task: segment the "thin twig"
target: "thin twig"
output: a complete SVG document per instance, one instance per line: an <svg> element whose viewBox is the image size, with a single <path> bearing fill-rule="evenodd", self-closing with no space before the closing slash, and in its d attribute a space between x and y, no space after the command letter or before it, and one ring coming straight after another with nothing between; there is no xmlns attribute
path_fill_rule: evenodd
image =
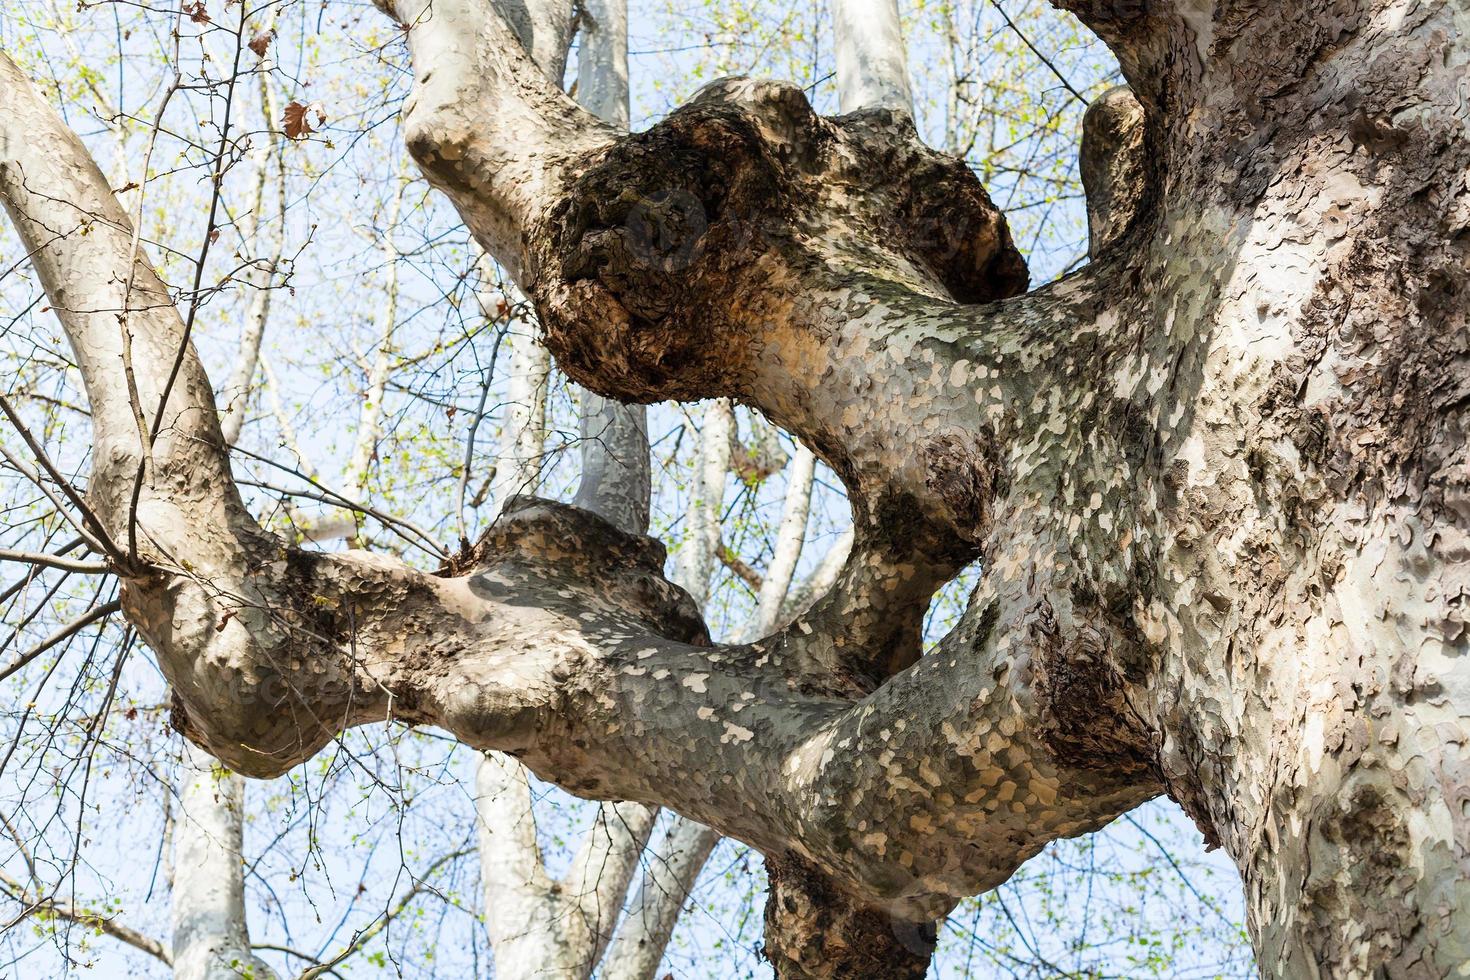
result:
<svg viewBox="0 0 1470 980"><path fill-rule="evenodd" d="M22 654L10 665L0 670L0 681L7 679L27 665L47 650L67 640L86 627L121 611L121 603L117 599L99 606L95 607L86 614L61 628L39 644Z"/></svg>
<svg viewBox="0 0 1470 980"><path fill-rule="evenodd" d="M1019 28L1000 4L999 0L992 0L993 5L1005 21L1007 25L1036 57L1044 64L1073 96L1085 106L1089 104L1087 99L1077 90L1063 74L1030 40Z"/></svg>
<svg viewBox="0 0 1470 980"><path fill-rule="evenodd" d="M111 569L107 563L81 561L47 553L38 553L0 548L0 561L13 561L62 569L75 572L95 574L108 573Z"/></svg>
<svg viewBox="0 0 1470 980"><path fill-rule="evenodd" d="M172 957L160 942L105 915L80 909L47 897L28 898L23 887L13 877L0 870L0 881L11 891L14 898L26 907L15 921L38 913L53 916L97 930L156 958L166 965L172 966Z"/></svg>
<svg viewBox="0 0 1470 980"><path fill-rule="evenodd" d="M18 432L39 463L79 512L88 528L77 528L90 539L96 538L97 549L109 555L122 564L127 565L121 552L112 541L105 526L72 485L59 471L4 395L0 395L0 408ZM68 516L65 509L34 475L34 469L27 473L28 467L23 467L17 459L0 447L0 452L50 497L64 516Z"/></svg>
<svg viewBox="0 0 1470 980"><path fill-rule="evenodd" d="M464 848L442 856L431 864L394 907L381 913L372 924L357 933L344 949L330 959L304 971L298 976L297 980L313 980L329 972L333 972L333 968L360 950L395 918L403 912L418 895L429 889L428 878L442 866L472 852L472 848Z"/></svg>

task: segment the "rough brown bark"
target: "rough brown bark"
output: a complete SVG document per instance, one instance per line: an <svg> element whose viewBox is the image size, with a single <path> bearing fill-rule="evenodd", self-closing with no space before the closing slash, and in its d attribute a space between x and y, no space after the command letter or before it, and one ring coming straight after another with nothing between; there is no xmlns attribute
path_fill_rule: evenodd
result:
<svg viewBox="0 0 1470 980"><path fill-rule="evenodd" d="M929 921L915 922L885 913L882 909L854 901L822 871L797 855L768 855L766 862L770 890L765 913L765 955L778 977L820 980L923 980L934 950L935 924Z"/></svg>

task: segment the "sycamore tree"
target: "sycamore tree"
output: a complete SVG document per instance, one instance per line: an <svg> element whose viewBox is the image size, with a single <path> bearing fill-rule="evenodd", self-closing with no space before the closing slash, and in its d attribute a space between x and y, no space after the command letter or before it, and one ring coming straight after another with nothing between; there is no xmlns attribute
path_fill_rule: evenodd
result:
<svg viewBox="0 0 1470 980"><path fill-rule="evenodd" d="M236 772L263 778L289 771L356 726L426 725L620 813L657 805L759 850L771 875L764 948L781 976L919 976L929 965L934 924L964 898L996 888L1050 841L1092 831L1167 793L1241 869L1261 969L1280 976L1453 976L1470 957L1467 923L1464 631L1466 454L1467 58L1464 3L1281 5L1133 1L1061 3L1110 46L1128 83L1090 108L1080 156L1091 229L1090 264L1036 291L1002 213L963 160L918 140L893 5L852 0L833 9L841 116L819 116L799 86L742 78L718 80L649 129L632 135L559 84L573 13L559 4L384 0L414 62L401 128L409 155L534 307L542 341L565 373L604 400L593 413L637 440L635 403L729 398L791 433L841 480L853 512L853 540L829 588L795 617L759 619L757 634L713 644L694 596L664 578L664 547L641 532L646 505L608 465L587 465L577 506L513 497L486 530L428 566L395 548L322 549L246 508L216 396L194 347L199 281L187 301L164 286L130 210L53 105L7 57L0 64L0 191L85 386L91 445L84 495L9 407L29 460L11 456L72 527L58 547L6 557L78 573L108 572L119 593L61 629L71 635L119 610L169 680L174 727ZM956 625L922 658L923 615L934 592L979 558L983 573ZM319 105L292 103L287 134L322 124Z"/></svg>

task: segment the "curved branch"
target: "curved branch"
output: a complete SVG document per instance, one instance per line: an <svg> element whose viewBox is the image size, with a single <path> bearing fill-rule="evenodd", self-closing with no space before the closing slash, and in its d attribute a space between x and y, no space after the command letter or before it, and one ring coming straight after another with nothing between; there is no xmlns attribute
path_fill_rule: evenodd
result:
<svg viewBox="0 0 1470 980"><path fill-rule="evenodd" d="M527 280L522 231L548 201L559 175L569 162L610 142L613 131L575 104L537 64L564 64L564 41L560 58L538 48L535 61L518 40L518 35L490 0L375 0L382 9L407 28L409 49L416 70L415 85L405 105L403 125L407 146L429 181L448 195L477 239L523 287Z"/></svg>
<svg viewBox="0 0 1470 980"><path fill-rule="evenodd" d="M51 916L81 925L89 929L95 929L158 960L167 966L172 966L172 959L167 949L159 941L120 922L115 917L92 912L46 897L28 898L21 883L0 870L0 881L17 901L26 907L22 915L39 916Z"/></svg>
<svg viewBox="0 0 1470 980"><path fill-rule="evenodd" d="M916 921L942 915L958 898L995 885L1055 836L1091 830L1157 790L1126 737L1075 757L1057 751L1041 691L1084 690L1089 678L1067 673L1077 613L1037 604L1036 584L998 564L961 624L933 655L915 663L917 631L903 616L960 562L1029 523L1019 513L991 514L996 486L1066 448L1043 433L1062 408L1045 379L1077 354L1075 343L1107 297L1084 276L1014 304L959 307L952 301L1004 295L1024 281L1002 224L967 170L925 149L881 112L823 122L787 88L736 82L712 89L661 127L610 145L606 130L583 132L564 100L501 68L456 82L451 58L418 93L409 132L437 132L421 110L443 98L453 118L486 122L475 92L506 89L498 104L548 149L527 159L480 142L496 128L457 132L474 181L448 185L482 242L514 227L538 243L534 293L562 360L608 391L627 390L636 363L655 384L634 393L737 394L802 436L852 488L860 530L837 596L777 635L750 646L711 646L691 599L663 578L664 548L566 505L514 500L453 577L432 576L380 555L304 553L262 532L244 509L229 473L210 387L149 264L135 269L134 303L123 302L131 228L80 144L7 60L0 74L0 187L77 353L94 411L96 512L114 531L123 522L141 449L120 375L120 328L131 330L141 397L155 404L171 364L183 364L137 513L148 570L124 581L123 610L151 644L178 697L175 723L196 742L244 774L273 775L308 757L343 728L385 718L442 726L475 749L506 751L566 789L589 797L663 804L767 853L800 856L864 902ZM743 310L707 265L620 267L616 211L662 179L700 180L707 170L733 179L723 215L777 220L762 245L726 252L735 286L760 273L762 308ZM800 194L818 178L841 190L825 201L853 233L814 253L788 234L804 219ZM726 361L667 361L631 342L630 313L656 344L675 319ZM894 226L964 212L963 242L892 240ZM464 11L469 0L438 2L409 31L414 53ZM595 322L608 333L599 362L564 346ZM465 52L504 39L492 23ZM724 133L717 161L700 141ZM668 309L646 305L665 286Z"/></svg>

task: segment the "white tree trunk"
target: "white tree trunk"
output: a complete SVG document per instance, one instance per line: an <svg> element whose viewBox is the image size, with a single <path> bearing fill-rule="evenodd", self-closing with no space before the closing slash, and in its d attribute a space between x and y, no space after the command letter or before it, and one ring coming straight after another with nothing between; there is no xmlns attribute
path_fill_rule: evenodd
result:
<svg viewBox="0 0 1470 980"><path fill-rule="evenodd" d="M244 786L242 778L222 768L208 753L186 742L178 811L173 825L172 892L172 963L174 980L238 980L242 977L272 980L276 975L252 953L248 936L243 877L242 841Z"/></svg>
<svg viewBox="0 0 1470 980"><path fill-rule="evenodd" d="M260 349L269 315L275 276L283 259L286 212L285 168L279 138L270 128L274 114L268 76L262 74L260 78L262 109L269 135L265 158L261 163L250 218L250 233L244 237L260 242L262 225L267 222L265 214L266 190L272 165L276 175L275 190L276 215L270 231L264 257L257 260L247 276L248 287L252 290L234 366L220 397L223 436L227 444L233 445L238 441L248 408L249 397L259 362Z"/></svg>
<svg viewBox="0 0 1470 980"><path fill-rule="evenodd" d="M548 881L533 839L521 834L497 842L515 855L490 855L491 841L482 836L482 859L488 906L499 925L492 925L497 974L506 978L557 976L576 979L589 976L612 936L630 880L653 825L656 810L634 803L605 803L563 881ZM642 406L623 406L584 391L580 418L582 475L576 503L632 535L647 532L651 488L645 411ZM626 130L628 119L626 0L597 1L583 7L578 67L579 101L604 121ZM519 338L512 379L524 374L540 380L536 387L514 380L508 395L510 444L502 455L502 467L509 465L517 494L532 491L543 450L546 384L549 356L532 338ZM532 826L534 820L526 771L510 758L485 756L476 773L481 826ZM508 860L510 867L491 867Z"/></svg>
<svg viewBox="0 0 1470 980"><path fill-rule="evenodd" d="M845 113L880 107L896 109L912 115L913 111L906 52L896 0L835 0L832 6L834 22L836 69L840 108Z"/></svg>
<svg viewBox="0 0 1470 980"><path fill-rule="evenodd" d="M686 529L683 542L677 556L675 579L702 609L708 599L710 584L718 554L724 493L731 462L731 442L735 429L733 409L728 400L718 399L705 406L685 519Z"/></svg>
<svg viewBox="0 0 1470 980"><path fill-rule="evenodd" d="M582 477L575 502L580 507L600 515L628 533L647 533L651 482L649 466L646 409L641 405L623 405L582 389L579 394ZM579 32L577 101L599 119L623 132L629 127L627 0L591 0L582 4Z"/></svg>
<svg viewBox="0 0 1470 980"><path fill-rule="evenodd" d="M744 638L754 639L772 632L779 623L781 610L790 592L792 582L805 540L816 461L815 453L803 445L794 454L788 474L788 485L773 553L757 595L757 607L754 626Z"/></svg>
<svg viewBox="0 0 1470 980"><path fill-rule="evenodd" d="M482 883L497 976L511 980L549 976L564 977L585 976L591 969L587 950L567 932L567 912L556 893L560 885L547 878L535 835L535 819L527 772L515 759L491 751L476 757L475 795ZM497 514L513 496L536 492L545 453L545 407L550 367L549 355L531 332L522 327L507 339L510 353L496 477L499 487L494 500ZM489 281L489 260L482 258L482 278Z"/></svg>
<svg viewBox="0 0 1470 980"><path fill-rule="evenodd" d="M655 849L647 856L639 888L618 930L601 972L602 980L648 980L656 976L675 926L693 887L720 835L703 824L680 817L668 828Z"/></svg>

